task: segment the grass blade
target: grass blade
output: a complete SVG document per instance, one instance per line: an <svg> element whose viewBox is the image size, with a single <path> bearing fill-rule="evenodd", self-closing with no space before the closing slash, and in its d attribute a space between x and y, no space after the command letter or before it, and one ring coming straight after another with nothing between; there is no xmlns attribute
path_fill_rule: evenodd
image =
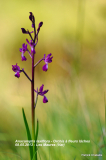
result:
<svg viewBox="0 0 106 160"><path fill-rule="evenodd" d="M37 124L35 137L35 148L36 156L36 160L37 160L37 145L36 147L37 141L36 143L38 136L39 124L37 119Z"/></svg>
<svg viewBox="0 0 106 160"><path fill-rule="evenodd" d="M100 119L99 115L98 113L99 120L101 131L104 144L105 147L105 140L103 131ZM106 147L105 148L106 150Z"/></svg>
<svg viewBox="0 0 106 160"><path fill-rule="evenodd" d="M105 108L105 134L106 132L106 103L105 96L104 94L104 98Z"/></svg>
<svg viewBox="0 0 106 160"><path fill-rule="evenodd" d="M22 109L23 117L26 129L27 135L28 140L32 140L29 128L25 114L23 107ZM33 156L33 146L30 146L29 144L30 157L31 160L32 160Z"/></svg>

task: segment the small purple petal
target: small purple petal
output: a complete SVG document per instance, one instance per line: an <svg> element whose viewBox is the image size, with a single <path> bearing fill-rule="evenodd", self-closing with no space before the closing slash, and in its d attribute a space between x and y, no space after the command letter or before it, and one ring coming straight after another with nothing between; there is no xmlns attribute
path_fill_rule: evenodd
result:
<svg viewBox="0 0 106 160"><path fill-rule="evenodd" d="M45 59L46 53L45 55L44 53L44 61Z"/></svg>
<svg viewBox="0 0 106 160"><path fill-rule="evenodd" d="M49 53L51 54L48 54L44 61L46 62L44 63L48 62L46 63L51 63L52 62L52 58L54 57L49 57L53 54Z"/></svg>
<svg viewBox="0 0 106 160"><path fill-rule="evenodd" d="M23 51L21 47L19 50L21 53Z"/></svg>
<svg viewBox="0 0 106 160"><path fill-rule="evenodd" d="M26 40L29 45L29 42L27 38Z"/></svg>
<svg viewBox="0 0 106 160"><path fill-rule="evenodd" d="M44 95L43 102L43 103L47 103L48 101L47 97L45 96Z"/></svg>
<svg viewBox="0 0 106 160"><path fill-rule="evenodd" d="M38 92L39 95L44 96L43 92Z"/></svg>
<svg viewBox="0 0 106 160"><path fill-rule="evenodd" d="M49 90L45 90L41 93L43 93L43 95L47 93Z"/></svg>
<svg viewBox="0 0 106 160"><path fill-rule="evenodd" d="M46 72L48 69L48 63L46 63L42 68L42 70Z"/></svg>
<svg viewBox="0 0 106 160"><path fill-rule="evenodd" d="M19 72L18 70L15 74L15 77L19 78L20 76Z"/></svg>
<svg viewBox="0 0 106 160"><path fill-rule="evenodd" d="M39 92L42 92L43 90L44 85L42 83L42 85L39 90Z"/></svg>
<svg viewBox="0 0 106 160"><path fill-rule="evenodd" d="M33 33L33 31L32 31L28 33Z"/></svg>

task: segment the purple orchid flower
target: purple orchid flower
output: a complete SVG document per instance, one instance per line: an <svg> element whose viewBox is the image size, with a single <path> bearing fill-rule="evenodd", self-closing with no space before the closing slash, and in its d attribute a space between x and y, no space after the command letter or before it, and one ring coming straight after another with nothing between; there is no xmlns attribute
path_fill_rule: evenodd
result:
<svg viewBox="0 0 106 160"><path fill-rule="evenodd" d="M22 46L23 47L18 50L22 53L21 55L22 61L26 61L27 60L25 56L24 55L25 51L28 51L27 47L27 43L25 46L25 42Z"/></svg>
<svg viewBox="0 0 106 160"><path fill-rule="evenodd" d="M34 48L36 44L32 42L32 41L31 39L29 43L28 39L26 39L27 43L30 45L31 49L31 54L34 53L35 55L35 48Z"/></svg>
<svg viewBox="0 0 106 160"><path fill-rule="evenodd" d="M44 95L50 90L44 90L43 92L43 89L44 85L42 83L42 85L39 89L39 93L37 88L37 92L34 88L34 90L38 95L40 95L44 97L43 99L43 103L47 103L48 101L47 97Z"/></svg>
<svg viewBox="0 0 106 160"><path fill-rule="evenodd" d="M47 55L47 58L46 56L45 58L46 54L44 54L44 60L45 64L42 68L42 70L46 72L48 69L48 63L51 63L52 61L53 56L51 57L52 54L51 53Z"/></svg>
<svg viewBox="0 0 106 160"><path fill-rule="evenodd" d="M12 65L12 69L15 73L16 71L15 76L15 77L19 78L20 76L20 71L21 73L20 68L17 64L16 62L16 65Z"/></svg>

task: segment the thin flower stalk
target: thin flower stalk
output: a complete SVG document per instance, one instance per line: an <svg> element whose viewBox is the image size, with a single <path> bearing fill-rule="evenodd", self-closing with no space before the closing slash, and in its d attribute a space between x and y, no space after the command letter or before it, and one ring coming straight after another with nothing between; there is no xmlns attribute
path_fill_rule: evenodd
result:
<svg viewBox="0 0 106 160"><path fill-rule="evenodd" d="M34 66L34 68L43 60L45 59L43 58L39 60Z"/></svg>
<svg viewBox="0 0 106 160"><path fill-rule="evenodd" d="M29 80L32 81L25 71L24 70L23 68L22 70L19 71L22 71Z"/></svg>

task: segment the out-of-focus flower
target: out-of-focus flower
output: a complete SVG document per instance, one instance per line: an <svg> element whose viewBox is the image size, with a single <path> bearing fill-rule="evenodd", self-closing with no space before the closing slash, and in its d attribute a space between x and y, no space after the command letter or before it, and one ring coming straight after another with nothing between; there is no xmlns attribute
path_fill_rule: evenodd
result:
<svg viewBox="0 0 106 160"><path fill-rule="evenodd" d="M47 97L44 95L50 90L44 90L43 92L43 89L44 85L42 83L42 85L39 89L39 93L37 89L37 92L34 88L34 90L38 95L40 95L44 97L43 99L43 103L47 103L48 101Z"/></svg>
<svg viewBox="0 0 106 160"><path fill-rule="evenodd" d="M25 46L25 42L22 46L23 47L19 49L22 54L21 55L22 61L26 61L27 60L25 56L24 55L25 51L29 50L27 48L27 43Z"/></svg>
<svg viewBox="0 0 106 160"><path fill-rule="evenodd" d="M20 68L17 64L16 62L16 65L12 65L12 69L15 73L16 71L15 76L15 77L19 78L20 76L20 71L21 73Z"/></svg>
<svg viewBox="0 0 106 160"><path fill-rule="evenodd" d="M33 42L31 39L29 43L28 39L26 39L27 43L30 45L31 49L31 54L34 53L35 55L35 48L34 48L36 44L34 43Z"/></svg>
<svg viewBox="0 0 106 160"><path fill-rule="evenodd" d="M48 63L51 63L52 61L53 56L51 57L52 54L51 53L47 55L47 58L45 53L44 55L44 60L45 64L42 68L43 71L47 71L48 69Z"/></svg>

